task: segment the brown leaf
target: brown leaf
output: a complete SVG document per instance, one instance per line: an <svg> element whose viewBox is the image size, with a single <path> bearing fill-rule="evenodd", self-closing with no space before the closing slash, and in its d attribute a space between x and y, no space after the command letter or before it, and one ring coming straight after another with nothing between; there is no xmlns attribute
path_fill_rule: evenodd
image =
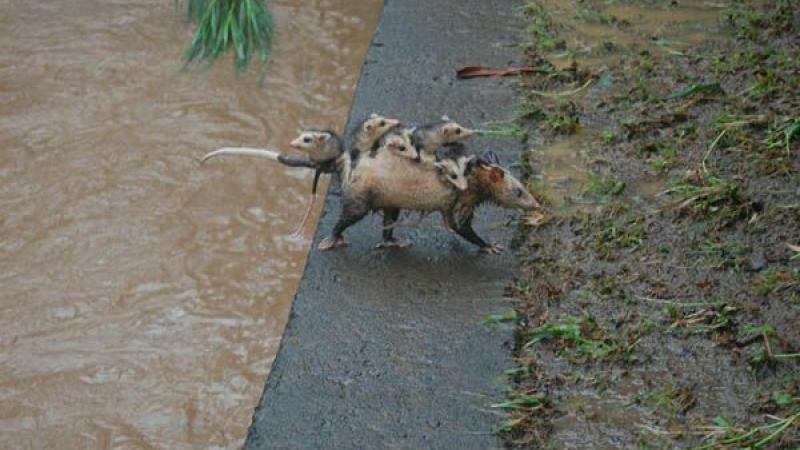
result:
<svg viewBox="0 0 800 450"><path fill-rule="evenodd" d="M456 75L458 79L466 79L479 77L502 76L508 76L520 73L548 73L547 71L530 66L518 66L503 68L494 68L483 66L466 66L456 71Z"/></svg>

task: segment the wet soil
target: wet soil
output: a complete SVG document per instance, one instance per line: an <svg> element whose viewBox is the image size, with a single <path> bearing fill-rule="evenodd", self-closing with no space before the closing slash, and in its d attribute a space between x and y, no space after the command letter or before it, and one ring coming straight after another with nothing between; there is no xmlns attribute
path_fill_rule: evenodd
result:
<svg viewBox="0 0 800 450"><path fill-rule="evenodd" d="M277 28L270 65L263 74L257 69L237 75L230 60L220 60L213 69L182 71L182 53L192 34L173 2L80 2L0 2L0 206L0 448L235 448L241 445L278 344L309 247L313 225L301 237L292 237L309 196L311 174L260 161L222 158L202 167L197 160L206 152L227 145L285 148L298 126L343 128L360 68L380 12L380 1L270 1Z"/></svg>
<svg viewBox="0 0 800 450"><path fill-rule="evenodd" d="M531 64L541 67L543 73L522 78L515 126L524 132L526 145L521 162L536 193L548 201L544 211L521 225L516 236L524 274L508 293L516 299L515 309L501 319L514 323L516 367L509 370L508 419L497 429L508 446L558 448L796 448L800 443L800 258L800 48L800 11L788 1L721 4L702 2L567 2L531 1L523 9L528 25L523 43Z"/></svg>

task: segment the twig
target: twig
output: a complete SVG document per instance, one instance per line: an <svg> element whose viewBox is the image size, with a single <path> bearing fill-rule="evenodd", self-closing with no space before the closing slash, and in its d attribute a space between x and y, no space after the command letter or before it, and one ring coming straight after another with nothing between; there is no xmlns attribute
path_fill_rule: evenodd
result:
<svg viewBox="0 0 800 450"><path fill-rule="evenodd" d="M527 91L533 94L549 98L555 98L559 97L570 96L578 93L588 87L595 79L589 79L585 84L578 88L572 90L554 93L533 90Z"/></svg>
<svg viewBox="0 0 800 450"><path fill-rule="evenodd" d="M761 334L763 338L765 346L765 348L771 360L774 357L768 337L766 333L767 332L762 332Z"/></svg>
<svg viewBox="0 0 800 450"><path fill-rule="evenodd" d="M721 139L727 133L727 127L715 138L710 145L702 160L701 165L704 173L708 173L706 165L706 160L717 145Z"/></svg>

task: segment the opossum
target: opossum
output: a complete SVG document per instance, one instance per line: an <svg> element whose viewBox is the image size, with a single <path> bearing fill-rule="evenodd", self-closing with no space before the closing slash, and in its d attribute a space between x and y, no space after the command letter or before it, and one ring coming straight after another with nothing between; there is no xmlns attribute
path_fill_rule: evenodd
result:
<svg viewBox="0 0 800 450"><path fill-rule="evenodd" d="M207 154L203 157L202 162L219 155L243 155L261 157L274 160L291 167L307 167L315 170L312 186L311 198L309 202L300 225L296 230L294 234L300 233L309 217L315 202L319 178L322 173L330 173L336 171L336 162L344 153L342 142L338 134L331 130L310 130L301 131L298 137L291 141L289 145L293 148L306 151L309 155L307 159L283 154L273 150L245 148L223 148Z"/></svg>
<svg viewBox="0 0 800 450"><path fill-rule="evenodd" d="M445 180L460 191L464 191L468 188L467 169L474 160L476 156L469 153L463 145L458 142L453 144L448 144L436 151L432 165L437 169L437 173ZM427 160L422 163L428 163Z"/></svg>
<svg viewBox="0 0 800 450"><path fill-rule="evenodd" d="M358 126L350 133L349 154L351 168L354 168L358 163L361 154L369 152L374 156L375 149L375 145L381 137L391 130L401 125L400 120L385 117L379 114L373 113L366 119L360 122Z"/></svg>
<svg viewBox="0 0 800 450"><path fill-rule="evenodd" d="M400 132L381 140L386 151L379 151L374 158L367 158L357 165L352 164L349 152L340 151L335 159L316 162L311 160L286 156L275 151L259 149L221 149L205 156L204 160L223 154L240 154L266 157L294 167L307 167L339 174L342 185L343 197L342 213L331 235L319 243L319 250L325 250L345 244L343 233L346 228L359 221L370 211L381 210L384 216L383 246L406 246L405 242L393 238L392 229L402 209L411 209L425 212L438 211L442 212L446 225L465 239L479 246L482 252L496 253L502 250L500 246L487 243L476 234L471 226L474 210L484 202L492 202L504 207L528 210L538 207L538 203L519 181L497 163L496 157L491 152L478 159L466 160L467 189L459 191L444 177L444 167L421 164L408 154L408 148L401 150L400 142L411 144L411 135L407 132ZM304 143L302 132L299 138L303 144L323 145L341 141L334 132L324 131L330 140L323 139ZM320 149L306 148L310 154L324 154Z"/></svg>
<svg viewBox="0 0 800 450"><path fill-rule="evenodd" d="M315 165L315 173L312 185L312 195L316 194L319 176L323 173L329 173L335 170L334 161L344 153L341 139L333 130L306 130L300 132L299 136L290 142L290 147L297 149L307 151L309 158ZM285 155L282 160L278 160L287 166L302 166L301 159L294 159Z"/></svg>
<svg viewBox="0 0 800 450"><path fill-rule="evenodd" d="M400 209L442 212L446 224L455 232L485 252L496 253L502 250L500 246L487 243L475 233L471 225L475 209L483 203L492 202L504 207L530 210L539 206L538 202L510 172L496 164L496 156L491 152L481 159L473 159L466 169L468 188L464 191L458 191L442 180L436 169L404 158L397 158L389 152L379 151L374 159L370 158L364 160L351 172L349 180L342 180L343 199L341 214L330 236L322 240L317 248L324 250L347 244L342 234L347 228L356 223L373 210L382 210L384 214L383 246L406 246L405 242L393 239L392 226L399 216Z"/></svg>
<svg viewBox="0 0 800 450"><path fill-rule="evenodd" d="M474 131L450 120L447 116L442 116L442 121L412 128L412 143L419 151L423 158L433 159L435 152L444 145L459 142L473 135Z"/></svg>

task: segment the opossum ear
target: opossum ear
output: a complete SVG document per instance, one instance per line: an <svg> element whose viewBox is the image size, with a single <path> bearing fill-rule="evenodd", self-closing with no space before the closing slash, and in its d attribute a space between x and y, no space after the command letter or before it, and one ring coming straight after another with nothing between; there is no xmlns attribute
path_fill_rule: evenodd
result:
<svg viewBox="0 0 800 450"><path fill-rule="evenodd" d="M499 159L495 152L494 152L490 150L489 151L485 151L480 157L480 159L484 162L488 164L499 164Z"/></svg>
<svg viewBox="0 0 800 450"><path fill-rule="evenodd" d="M494 183L498 183L504 178L505 172L501 169L497 167L492 167L490 170L490 180Z"/></svg>
<svg viewBox="0 0 800 450"><path fill-rule="evenodd" d="M379 117L379 115L378 114L373 112L372 114L371 112L370 119L374 119Z"/></svg>
<svg viewBox="0 0 800 450"><path fill-rule="evenodd" d="M450 121L450 117L449 119L448 115L442 115L441 118L442 121L446 121L448 122Z"/></svg>
<svg viewBox="0 0 800 450"><path fill-rule="evenodd" d="M471 155L464 161L465 173L470 173L477 161L476 157L475 155Z"/></svg>

